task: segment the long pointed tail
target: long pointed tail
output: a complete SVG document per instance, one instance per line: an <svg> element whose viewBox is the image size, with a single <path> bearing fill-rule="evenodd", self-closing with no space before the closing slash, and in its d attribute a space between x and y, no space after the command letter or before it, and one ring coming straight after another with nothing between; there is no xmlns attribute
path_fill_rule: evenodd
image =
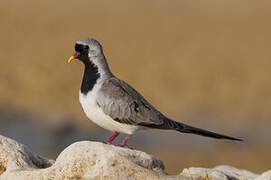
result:
<svg viewBox="0 0 271 180"><path fill-rule="evenodd" d="M145 125L141 124L141 125L146 126L151 128L162 129L169 129L176 130L183 133L190 133L199 135L214 138L221 139L225 139L239 141L244 141L241 139L224 135L213 132L206 130L194 127L169 119L165 117L164 122L162 125L144 124Z"/></svg>
<svg viewBox="0 0 271 180"><path fill-rule="evenodd" d="M206 130L190 126L182 123L176 122L177 126L175 126L175 130L176 130L183 133L190 133L199 135L213 138L221 139L225 139L239 141L244 141L241 139L237 138L224 135L216 133Z"/></svg>

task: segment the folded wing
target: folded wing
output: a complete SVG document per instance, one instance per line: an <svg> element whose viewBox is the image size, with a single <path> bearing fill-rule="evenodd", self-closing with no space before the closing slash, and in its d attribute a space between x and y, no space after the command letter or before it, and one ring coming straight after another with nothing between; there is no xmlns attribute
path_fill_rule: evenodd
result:
<svg viewBox="0 0 271 180"><path fill-rule="evenodd" d="M101 88L100 93L97 100L97 103L103 111L104 113L108 115L113 119L118 122L132 125L142 125L140 124L153 125L158 126L163 124L163 120L164 116L158 111L141 95L139 93L126 83L114 77L113 77L104 81Z"/></svg>

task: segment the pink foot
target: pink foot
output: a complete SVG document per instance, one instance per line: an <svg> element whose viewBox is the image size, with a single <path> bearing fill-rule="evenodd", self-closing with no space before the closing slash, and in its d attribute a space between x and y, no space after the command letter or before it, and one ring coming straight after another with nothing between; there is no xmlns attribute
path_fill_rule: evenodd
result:
<svg viewBox="0 0 271 180"><path fill-rule="evenodd" d="M106 143L108 144L112 144L112 141L120 134L117 132L115 132L107 141Z"/></svg>
<svg viewBox="0 0 271 180"><path fill-rule="evenodd" d="M127 147L129 148L132 149L128 146L127 145L127 143L129 139L130 139L132 135L128 135L130 134L126 135L126 136L122 142L120 143L122 144L117 145L121 147Z"/></svg>

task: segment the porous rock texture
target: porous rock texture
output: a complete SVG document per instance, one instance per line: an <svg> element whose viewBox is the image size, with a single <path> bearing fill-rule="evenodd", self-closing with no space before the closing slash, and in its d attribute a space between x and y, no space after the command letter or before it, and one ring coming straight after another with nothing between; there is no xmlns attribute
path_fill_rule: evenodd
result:
<svg viewBox="0 0 271 180"><path fill-rule="evenodd" d="M180 174L183 176L194 180L195 179L200 180L204 179L224 180L254 180L258 175L253 173L246 170L237 169L233 167L224 165L222 166L218 166L214 168L210 169L206 168L194 168L184 169L182 173Z"/></svg>
<svg viewBox="0 0 271 180"><path fill-rule="evenodd" d="M271 171L258 175L245 170L241 170L228 166L219 166L212 169L200 168L192 168L184 169L183 172L175 176L171 176L165 173L163 162L144 152L110 145L98 142L86 141L77 142L71 145L61 152L56 161L46 159L32 152L25 146L9 138L0 135L0 180L44 180L80 179L115 180L140 180L144 179L149 180L155 179L178 180L202 180L206 179L239 180L266 180L271 179Z"/></svg>

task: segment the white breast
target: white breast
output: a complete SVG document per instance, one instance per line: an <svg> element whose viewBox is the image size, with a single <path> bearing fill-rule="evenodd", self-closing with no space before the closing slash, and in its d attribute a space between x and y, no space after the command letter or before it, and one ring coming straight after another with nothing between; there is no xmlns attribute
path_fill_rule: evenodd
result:
<svg viewBox="0 0 271 180"><path fill-rule="evenodd" d="M109 116L104 113L101 108L97 105L96 101L97 93L100 88L100 83L97 83L92 90L85 95L80 92L79 93L79 100L84 111L88 118L95 123L101 127L108 130L115 132L119 132L127 134L132 134L139 128L136 126L125 124L120 123L114 120Z"/></svg>

